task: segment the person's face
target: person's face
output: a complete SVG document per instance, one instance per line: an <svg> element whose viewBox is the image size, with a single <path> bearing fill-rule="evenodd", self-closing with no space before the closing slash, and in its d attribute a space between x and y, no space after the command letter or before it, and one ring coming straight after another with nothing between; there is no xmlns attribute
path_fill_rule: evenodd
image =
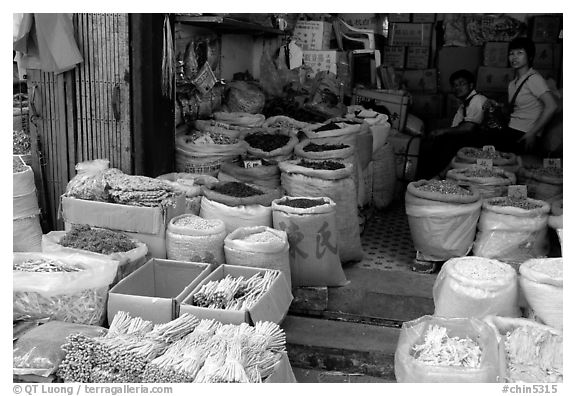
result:
<svg viewBox="0 0 576 396"><path fill-rule="evenodd" d="M509 52L508 57L511 67L515 69L518 69L525 66L529 66L528 57L527 52L523 49L511 49Z"/></svg>
<svg viewBox="0 0 576 396"><path fill-rule="evenodd" d="M466 79L462 78L458 78L453 81L452 86L455 96L460 99L464 99L469 95L473 88L473 84L467 81Z"/></svg>

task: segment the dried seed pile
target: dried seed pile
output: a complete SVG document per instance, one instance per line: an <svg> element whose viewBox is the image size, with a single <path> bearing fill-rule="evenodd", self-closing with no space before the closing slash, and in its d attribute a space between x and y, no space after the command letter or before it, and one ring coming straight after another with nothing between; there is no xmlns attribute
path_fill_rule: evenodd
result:
<svg viewBox="0 0 576 396"><path fill-rule="evenodd" d="M269 152L285 146L290 140L290 137L286 135L276 133L272 134L262 133L254 133L246 136L244 139L251 147L262 150L262 151Z"/></svg>
<svg viewBox="0 0 576 396"><path fill-rule="evenodd" d="M191 228L197 230L208 230L214 228L219 222L212 220L204 219L198 216L191 215L189 216L185 216L181 217L175 221L174 220L174 225L178 226Z"/></svg>
<svg viewBox="0 0 576 396"><path fill-rule="evenodd" d="M198 131L194 130L191 134L187 135L184 141L187 144L233 144L238 142L238 139L219 133L211 131Z"/></svg>
<svg viewBox="0 0 576 396"><path fill-rule="evenodd" d="M502 197L498 198L492 199L489 202L490 204L495 206L510 207L514 207L523 209L528 210L532 210L537 209L542 207L542 204L540 203L528 201L527 199L521 199L509 197Z"/></svg>
<svg viewBox="0 0 576 396"><path fill-rule="evenodd" d="M497 151L491 151L474 148L462 148L462 154L466 156L481 159L493 159L491 160L500 159L504 159L508 157Z"/></svg>
<svg viewBox="0 0 576 396"><path fill-rule="evenodd" d="M485 168L481 167L475 168L465 168L463 173L466 177L489 178L498 178L507 179L506 175L502 172L494 169Z"/></svg>
<svg viewBox="0 0 576 396"><path fill-rule="evenodd" d="M309 161L302 159L297 165L318 170L336 170L345 168L344 164L334 161L329 160L321 161Z"/></svg>
<svg viewBox="0 0 576 396"><path fill-rule="evenodd" d="M223 183L220 183L212 188L212 190L221 194L236 197L247 197L264 194L262 191L252 187L244 183L238 182L227 182Z"/></svg>
<svg viewBox="0 0 576 396"><path fill-rule="evenodd" d="M278 201L279 206L280 205L298 208L310 208L326 204L326 201L319 199L316 200L312 199L299 198L293 199L289 199L287 198L281 201Z"/></svg>
<svg viewBox="0 0 576 396"><path fill-rule="evenodd" d="M431 325L424 336L424 343L414 345L411 350L413 356L417 361L426 365L476 368L480 366L482 352L478 343L470 338L449 337L446 328L436 325Z"/></svg>
<svg viewBox="0 0 576 396"><path fill-rule="evenodd" d="M477 260L463 260L458 262L455 266L455 268L460 274L468 279L477 280L487 280L500 279L510 272L506 270L508 265L494 260L484 259L479 259Z"/></svg>
<svg viewBox="0 0 576 396"><path fill-rule="evenodd" d="M553 278L559 279L563 279L563 262L559 260L547 261L548 260L543 260L538 262L531 267L533 270L547 275Z"/></svg>
<svg viewBox="0 0 576 396"><path fill-rule="evenodd" d="M260 232L251 234L241 239L250 243L267 243L274 242L278 243L283 241L282 238L268 230Z"/></svg>
<svg viewBox="0 0 576 396"><path fill-rule="evenodd" d="M215 281L210 281L203 285L200 290L193 294L191 304L197 306L215 309L234 310L249 310L268 290L273 281L278 277L279 271L266 271L263 273L258 273L247 279L242 276L235 278L228 274L225 278Z"/></svg>
<svg viewBox="0 0 576 396"><path fill-rule="evenodd" d="M434 192L447 195L470 195L474 194L470 191L449 180L431 180L424 184L417 187L420 191L427 191Z"/></svg>
<svg viewBox="0 0 576 396"><path fill-rule="evenodd" d="M80 249L107 255L118 252L126 252L134 249L137 247L136 243L123 233L105 229L94 229L87 225L74 225L70 231L60 240L59 244L65 247Z"/></svg>
<svg viewBox="0 0 576 396"><path fill-rule="evenodd" d="M22 155L31 153L31 147L30 138L29 134L22 130L13 130L13 154L18 155Z"/></svg>
<svg viewBox="0 0 576 396"><path fill-rule="evenodd" d="M309 152L319 152L337 150L344 149L350 147L350 146L343 144L331 145L333 144L320 144L310 143L304 147L302 151Z"/></svg>
<svg viewBox="0 0 576 396"><path fill-rule="evenodd" d="M545 176L562 178L563 176L563 168L557 167L544 167L540 168L537 168L532 171L537 175Z"/></svg>

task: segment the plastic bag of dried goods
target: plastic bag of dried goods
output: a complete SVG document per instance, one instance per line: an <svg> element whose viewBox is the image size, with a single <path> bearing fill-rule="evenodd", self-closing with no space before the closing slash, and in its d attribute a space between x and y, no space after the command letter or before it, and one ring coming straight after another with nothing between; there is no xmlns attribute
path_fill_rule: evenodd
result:
<svg viewBox="0 0 576 396"><path fill-rule="evenodd" d="M94 325L101 325L106 317L106 307L108 288L116 276L118 264L117 260L77 254L19 253L13 253L13 316L27 316L31 318L46 318L74 323Z"/></svg>
<svg viewBox="0 0 576 396"><path fill-rule="evenodd" d="M226 236L226 228L224 222L218 219L204 219L198 216L190 214L185 214L172 218L167 226L166 239L167 258L173 260L219 264L224 263L224 239Z"/></svg>
<svg viewBox="0 0 576 396"><path fill-rule="evenodd" d="M109 201L107 176L123 172L115 168L108 168L109 160L96 160L78 163L76 166L77 174L68 182L64 195L80 199L107 202Z"/></svg>
<svg viewBox="0 0 576 396"><path fill-rule="evenodd" d="M520 272L519 283L528 303L538 317L546 324L562 331L563 327L563 258L544 258L542 259L534 259L528 260L520 265L519 272Z"/></svg>
<svg viewBox="0 0 576 396"><path fill-rule="evenodd" d="M545 201L534 200L529 198L525 200L516 200L506 197L497 197L484 200L478 224L478 230L474 244L473 254L477 256L496 259L517 265L531 258L544 257L549 253L549 243L547 235L547 224L550 207Z"/></svg>
<svg viewBox="0 0 576 396"><path fill-rule="evenodd" d="M62 239L70 232L62 231L52 231L42 236L42 253L69 254L82 254L99 258L106 258L118 261L118 268L116 276L111 285L111 287L146 263L146 256L148 253L148 248L146 244L136 239L126 237L135 247L126 251L119 251L107 254L96 252L89 247L86 249L61 246ZM109 230L103 230L102 238L109 238L111 234L117 233L121 233ZM98 246L98 241L92 239L94 248ZM93 230L98 231L98 228L92 228ZM86 239L86 243L91 242Z"/></svg>
<svg viewBox="0 0 576 396"><path fill-rule="evenodd" d="M517 275L515 269L509 265L498 261L479 257L470 256L453 258L444 263L435 281L433 288L433 295L435 308L434 315L445 317L472 317L481 318L487 315L496 315L514 317L520 316L520 311L518 305L518 296Z"/></svg>
<svg viewBox="0 0 576 396"><path fill-rule="evenodd" d="M245 266L278 270L284 273L289 286L291 287L290 263L288 238L286 232L268 227L262 226L244 227L238 228L226 236L224 240L224 248L226 263L232 265Z"/></svg>
<svg viewBox="0 0 576 396"><path fill-rule="evenodd" d="M289 255L292 286L343 286L348 282L342 268L339 255L339 243L336 222L337 205L333 200L327 197L316 197L304 196L290 197L286 196L272 202L272 213L274 228L286 232L289 244Z"/></svg>
<svg viewBox="0 0 576 396"><path fill-rule="evenodd" d="M462 186L474 186L480 194L482 198L488 198L502 196L506 195L508 190L508 186L516 183L516 175L501 168L495 167L488 169L473 165L468 168L452 169L447 172L446 179L455 181Z"/></svg>
<svg viewBox="0 0 576 396"><path fill-rule="evenodd" d="M500 368L499 382L550 383L563 382L563 336L561 331L526 318L511 318L496 316L487 316L483 320L491 326L495 331L499 340Z"/></svg>
<svg viewBox="0 0 576 396"><path fill-rule="evenodd" d="M265 101L265 95L258 83L247 81L232 81L226 85L228 85L224 107L227 111L234 112L242 112L254 114L261 112L264 107Z"/></svg>
<svg viewBox="0 0 576 396"><path fill-rule="evenodd" d="M222 163L218 175L218 180L223 182L228 181L236 181L272 189L276 188L280 186L280 171L277 164L262 159L262 165L251 167L245 167L243 162L234 163L230 162L226 162Z"/></svg>
<svg viewBox="0 0 576 396"><path fill-rule="evenodd" d="M421 180L409 183L405 196L405 205L410 230L415 249L426 256L434 258L439 261L464 256L471 250L482 203L479 193L473 189L467 189L457 186L454 182Z"/></svg>
<svg viewBox="0 0 576 396"><path fill-rule="evenodd" d="M486 323L476 318L446 318L426 315L415 320L403 323L394 358L394 365L396 380L402 383L490 383L497 382L499 371L499 361L498 342L494 330Z"/></svg>
<svg viewBox="0 0 576 396"><path fill-rule="evenodd" d="M205 196L201 199L200 217L207 219L219 219L223 221L225 225L227 234L240 227L259 226L272 226L272 210L270 206L265 206L257 204L230 206L210 199Z"/></svg>
<svg viewBox="0 0 576 396"><path fill-rule="evenodd" d="M299 160L279 162L281 173L281 184L289 196L296 197L306 196L311 197L330 197L336 204L336 221L338 233L338 249L341 263L361 260L363 255L360 236L360 230L358 221L357 196L355 185L352 176L352 165L331 160L329 164L336 163L343 167L336 169L315 169L302 165ZM324 163L329 161L320 161Z"/></svg>
<svg viewBox="0 0 576 396"><path fill-rule="evenodd" d="M34 375L47 377L55 373L67 353L61 348L66 342L66 338L72 334L81 334L87 337L94 338L106 334L106 329L102 327L80 324L69 323L61 321L50 321L27 332L18 339L13 347L13 375Z"/></svg>

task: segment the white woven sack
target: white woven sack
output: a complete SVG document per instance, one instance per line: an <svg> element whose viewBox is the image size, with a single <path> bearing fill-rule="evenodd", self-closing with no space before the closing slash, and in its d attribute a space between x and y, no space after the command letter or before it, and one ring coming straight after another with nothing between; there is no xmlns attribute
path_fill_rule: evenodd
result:
<svg viewBox="0 0 576 396"><path fill-rule="evenodd" d="M394 152L391 143L384 143L373 155L373 189L372 194L374 205L377 209L381 209L385 208L393 201L396 182L396 176Z"/></svg>
<svg viewBox="0 0 576 396"><path fill-rule="evenodd" d="M34 175L31 167L27 166L27 169L21 172L13 173L13 196L19 196L27 194L31 192L35 191Z"/></svg>
<svg viewBox="0 0 576 396"><path fill-rule="evenodd" d="M42 231L38 215L13 220L13 252L42 252Z"/></svg>
<svg viewBox="0 0 576 396"><path fill-rule="evenodd" d="M291 282L289 246L286 232L263 226L257 226L255 227L243 227L239 228L227 235L224 241L224 248L226 263L231 265L246 266L260 268L279 270L283 273L291 289ZM246 240L250 235L258 234L261 233L271 233L269 241L258 242Z"/></svg>
<svg viewBox="0 0 576 396"><path fill-rule="evenodd" d="M241 205L233 207L202 197L200 212L200 217L207 219L219 219L223 221L226 227L226 232L229 233L240 227L257 226L272 226L272 212L271 207L267 207L262 205Z"/></svg>
<svg viewBox="0 0 576 396"><path fill-rule="evenodd" d="M206 262L210 263L221 264L225 262L223 246L226 235L225 225L221 220L215 219L207 221L207 227L202 229L197 228L193 225L187 226L180 226L176 225L177 221L182 218L190 216L197 218L199 217L189 214L185 214L173 218L168 225L166 233L166 239L167 259L174 260L196 262ZM202 223L207 220L201 219Z"/></svg>
<svg viewBox="0 0 576 396"><path fill-rule="evenodd" d="M30 192L23 195L17 196L13 196L13 219L18 219L28 217L39 214L40 211L36 194L36 189Z"/></svg>
<svg viewBox="0 0 576 396"><path fill-rule="evenodd" d="M563 331L563 272L562 268L563 262L563 258L544 258L542 259L532 259L525 262L519 267L520 276L519 282L528 303L538 317L546 324L559 330ZM550 268L550 273L542 272L544 267Z"/></svg>

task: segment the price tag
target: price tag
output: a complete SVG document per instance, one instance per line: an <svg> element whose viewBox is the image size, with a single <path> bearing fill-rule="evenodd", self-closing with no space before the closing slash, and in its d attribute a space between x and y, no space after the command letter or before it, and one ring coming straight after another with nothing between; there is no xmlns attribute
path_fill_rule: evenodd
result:
<svg viewBox="0 0 576 396"><path fill-rule="evenodd" d="M560 158L547 158L543 159L543 164L544 168L560 168L562 167L562 163Z"/></svg>
<svg viewBox="0 0 576 396"><path fill-rule="evenodd" d="M493 160L491 159L484 158L480 158L476 160L477 165L480 167L485 168L492 169L493 165Z"/></svg>
<svg viewBox="0 0 576 396"><path fill-rule="evenodd" d="M494 146L492 145L487 145L483 146L482 150L485 151L493 153L496 151Z"/></svg>
<svg viewBox="0 0 576 396"><path fill-rule="evenodd" d="M260 166L262 166L262 161L260 160L245 160L243 161L244 165L244 168L252 168Z"/></svg>
<svg viewBox="0 0 576 396"><path fill-rule="evenodd" d="M508 186L508 197L515 199L526 199L527 197L527 186L525 185L512 185Z"/></svg>

